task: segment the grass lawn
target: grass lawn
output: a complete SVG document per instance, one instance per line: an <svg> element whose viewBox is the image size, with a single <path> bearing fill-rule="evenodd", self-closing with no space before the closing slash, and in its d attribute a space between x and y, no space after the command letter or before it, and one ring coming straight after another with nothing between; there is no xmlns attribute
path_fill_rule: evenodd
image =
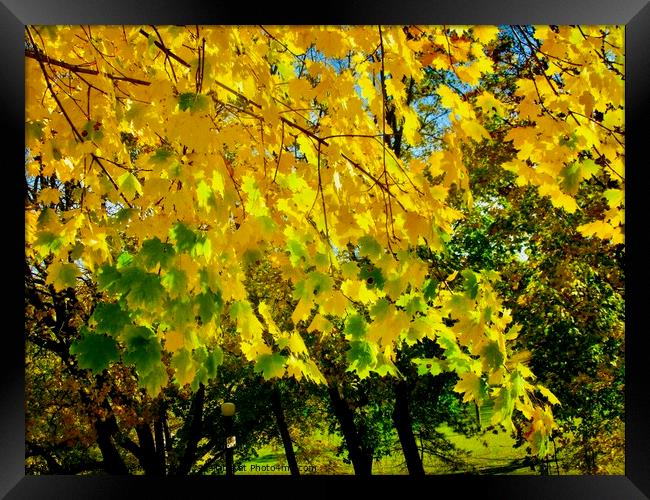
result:
<svg viewBox="0 0 650 500"><path fill-rule="evenodd" d="M511 470L507 466L526 457L524 448L513 448L514 441L507 432L488 433L481 437L469 438L455 433L444 425L437 429L446 434L450 441L460 449L466 452L465 465L461 470L454 470L442 460L435 457L424 456L425 471L429 474L444 474L466 472L477 474L488 473L529 474L539 474L527 467ZM341 436L317 432L306 438L297 440L295 447L297 459L302 474L343 475L354 473L352 465L343 463L343 457L336 455L337 448L341 441ZM238 465L242 465L246 468L236 474L290 474L281 441L258 450L258 457ZM408 474L398 442L396 446L398 451L373 463L373 475Z"/></svg>

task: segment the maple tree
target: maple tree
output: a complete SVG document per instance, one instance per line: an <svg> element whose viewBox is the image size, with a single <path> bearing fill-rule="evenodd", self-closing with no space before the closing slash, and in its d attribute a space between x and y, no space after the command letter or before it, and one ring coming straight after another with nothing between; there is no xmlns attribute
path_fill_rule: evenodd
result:
<svg viewBox="0 0 650 500"><path fill-rule="evenodd" d="M166 26L27 26L25 32L26 78L26 180L31 189L25 207L26 257L30 265L46 268L46 282L56 293L78 288L84 279L97 287L98 301L69 348L79 367L100 374L118 364L134 368L139 386L154 398L171 383L197 391L217 376L227 345L267 380L286 377L318 384L329 383L306 337L337 338L348 370L363 379L371 375L403 377L395 362L402 345L431 340L443 351L440 357L411 359L421 375L451 372L459 378L453 389L467 402L494 407L492 421L513 428L513 414L518 414L533 453L544 456L555 424L551 407L559 400L536 380L524 357L511 349L520 329L500 296L500 272L486 268L443 269L435 264L474 202L469 170L475 145L511 141L516 154L500 167L517 175L517 184L533 186L561 212L581 212L580 189L593 179L604 187L596 194L605 200L578 229L583 238L596 238L614 246L624 244L623 36L619 27L561 27L511 28L518 50L507 63L518 69L513 89L485 85L500 67L492 56L502 34L490 26L250 27ZM291 315L282 317L277 288L252 301L246 272L264 262L291 288ZM436 107L444 112L432 122L440 131L437 141L430 140L425 112ZM427 71L439 74L437 84L425 93Z"/></svg>

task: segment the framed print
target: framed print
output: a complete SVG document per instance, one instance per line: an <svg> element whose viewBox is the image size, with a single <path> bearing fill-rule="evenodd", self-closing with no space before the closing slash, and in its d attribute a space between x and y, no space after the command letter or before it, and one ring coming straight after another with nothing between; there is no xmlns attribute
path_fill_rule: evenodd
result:
<svg viewBox="0 0 650 500"><path fill-rule="evenodd" d="M502 2L375 4L364 1L312 14L268 4L250 13L226 4L6 2L1 6L6 77L2 80L8 157L24 164L16 189L6 189L11 209L22 204L24 211L6 245L11 259L23 259L21 294L5 293L8 316L25 326L6 329L0 436L0 493L8 498L179 496L195 487L221 493L338 491L359 486L373 493L396 493L413 486L495 498L647 498L650 494L647 374L644 369L642 229L642 131L647 109L649 7L641 0L610 7L590 0L541 4ZM633 174L632 190L626 193L626 173Z"/></svg>

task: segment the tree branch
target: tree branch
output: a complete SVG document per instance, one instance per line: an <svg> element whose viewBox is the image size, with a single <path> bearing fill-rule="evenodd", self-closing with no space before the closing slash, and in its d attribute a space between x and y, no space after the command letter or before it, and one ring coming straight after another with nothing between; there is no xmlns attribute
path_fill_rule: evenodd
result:
<svg viewBox="0 0 650 500"><path fill-rule="evenodd" d="M25 56L37 60L37 61L64 68L78 74L101 75L116 81L123 81L137 85L150 85L150 82L134 78L122 76L118 76L108 73L83 67L82 65L75 65L54 59L40 52L30 49L25 49Z"/></svg>

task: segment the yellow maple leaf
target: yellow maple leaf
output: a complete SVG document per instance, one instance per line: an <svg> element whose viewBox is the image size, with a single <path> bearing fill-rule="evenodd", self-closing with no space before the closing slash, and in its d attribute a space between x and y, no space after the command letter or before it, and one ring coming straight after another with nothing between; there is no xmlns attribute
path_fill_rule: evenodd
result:
<svg viewBox="0 0 650 500"><path fill-rule="evenodd" d="M292 320L295 326L301 321L305 320L309 317L313 304L313 299L301 298L298 303L291 317Z"/></svg>
<svg viewBox="0 0 650 500"><path fill-rule="evenodd" d="M47 268L47 275L46 284L52 284L57 292L75 286L77 277L81 274L79 269L75 264L56 261Z"/></svg>
<svg viewBox="0 0 650 500"><path fill-rule="evenodd" d="M276 337L280 336L281 333L275 322L272 317L270 307L263 301L261 301L258 306L258 309L267 326L268 330L272 336Z"/></svg>
<svg viewBox="0 0 650 500"><path fill-rule="evenodd" d="M482 385L481 379L475 373L467 372L461 375L460 379L454 387L453 391L463 394L463 402L476 401L480 406Z"/></svg>
<svg viewBox="0 0 650 500"><path fill-rule="evenodd" d="M480 125L477 121L469 120L463 120L460 124L461 128L466 135L470 138L480 143L483 139L488 139L490 138L489 134L484 127Z"/></svg>
<svg viewBox="0 0 650 500"><path fill-rule="evenodd" d="M325 314L337 316L343 316L347 310L348 304L348 300L339 290L332 290L322 294L319 307L322 313Z"/></svg>
<svg viewBox="0 0 650 500"><path fill-rule="evenodd" d="M310 333L315 331L319 331L326 335L332 332L333 324L326 318L320 314L316 314L314 317L307 330Z"/></svg>
<svg viewBox="0 0 650 500"><path fill-rule="evenodd" d="M165 335L165 348L170 352L175 352L179 350L184 347L185 343L185 338L184 334L180 331L176 330L168 330Z"/></svg>
<svg viewBox="0 0 650 500"><path fill-rule="evenodd" d="M488 43L495 38L496 38L499 32L499 28L497 26L489 25L479 25L472 27L472 32L476 40L484 44Z"/></svg>

